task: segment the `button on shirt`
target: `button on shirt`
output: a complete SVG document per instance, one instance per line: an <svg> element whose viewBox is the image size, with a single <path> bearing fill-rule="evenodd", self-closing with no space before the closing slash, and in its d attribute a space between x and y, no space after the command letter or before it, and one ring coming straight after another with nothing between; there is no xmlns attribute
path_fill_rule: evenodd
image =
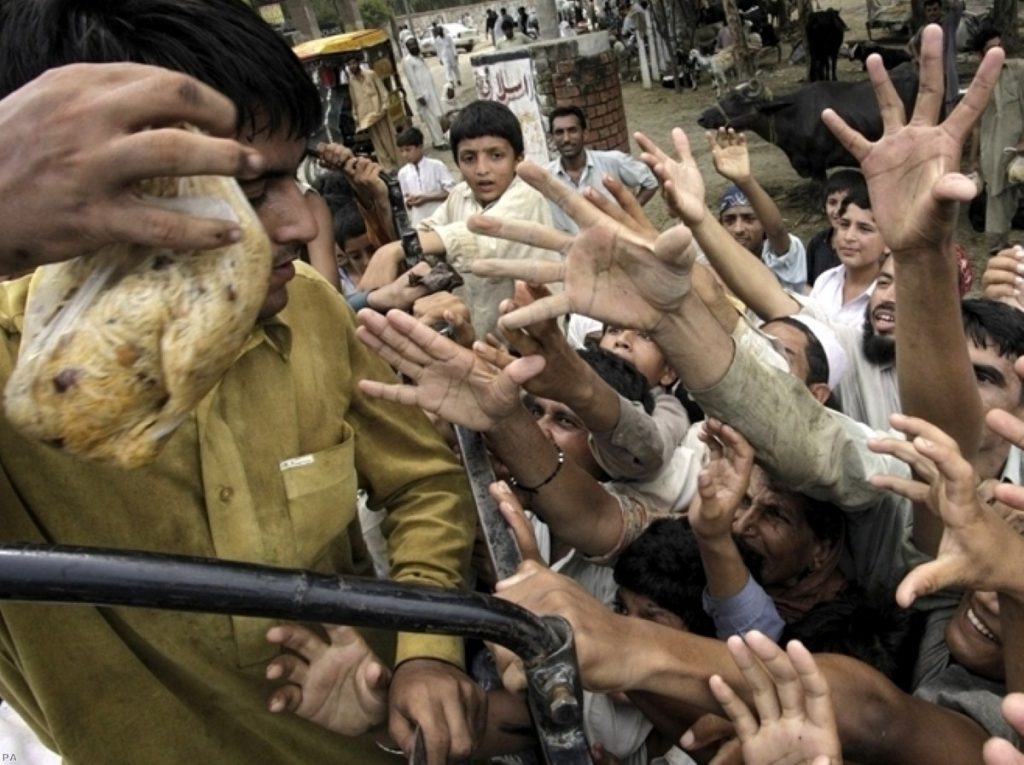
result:
<svg viewBox="0 0 1024 765"><path fill-rule="evenodd" d="M371 507L384 512L393 577L399 581L452 588L461 584L472 543L473 515L465 477L445 445L419 411L364 396L355 383L359 379L396 380L382 360L355 339L355 318L336 292L305 265L298 262L286 309L256 327L234 364L170 438L160 456L144 468L125 470L87 463L21 437L0 417L0 538L6 541L47 542L205 556L337 574L370 572L356 513L357 488L365 490ZM371 739L341 737L293 717L266 714L265 664L279 651L264 639L271 619L124 608L64 608L7 603L0 606L0 693L68 763L130 762L157 765L186 762L244 765L256 762L297 765L314 762L387 762ZM6 379L18 354L30 277L0 284L0 380ZM432 657L455 663L461 660L461 642L450 637L400 634L395 658ZM102 703L90 704L92 690L106 681ZM384 636L366 633L381 651Z"/></svg>
<svg viewBox="0 0 1024 765"><path fill-rule="evenodd" d="M586 150L587 162L578 182L574 182L562 165L561 157L548 163L547 169L558 178L574 187L578 192L589 186L611 199L611 194L605 189L602 180L605 175L609 175L621 181L625 186L635 189L648 189L657 188L657 179L644 163L620 151ZM578 233L578 228L574 221L556 204L551 203L552 216L555 228L573 234Z"/></svg>

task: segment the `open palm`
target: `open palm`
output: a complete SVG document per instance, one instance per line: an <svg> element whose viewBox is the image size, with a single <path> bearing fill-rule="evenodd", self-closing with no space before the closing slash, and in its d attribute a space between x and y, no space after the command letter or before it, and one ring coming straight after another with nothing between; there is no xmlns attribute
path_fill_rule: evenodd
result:
<svg viewBox="0 0 1024 765"><path fill-rule="evenodd" d="M362 325L358 330L359 338L402 374L409 378L415 385L390 384L369 380L360 381L360 389L368 395L409 405L414 405L454 423L485 432L521 406L519 396L520 384L543 368L544 361L540 356L516 360L502 370L399 310L394 310L383 316L371 310L364 310L358 315Z"/></svg>
<svg viewBox="0 0 1024 765"><path fill-rule="evenodd" d="M473 274L490 278L515 278L535 284L563 283L563 293L537 300L504 316L501 321L503 328L516 329L568 313L579 313L605 322L646 330L655 329L665 313L674 313L690 290L690 275L695 253L689 228L677 226L659 235L654 241L609 216L578 194L568 192L566 187L537 165L525 162L519 166L519 175L548 198L563 207L581 228L574 237L532 222L475 216L469 222L472 231L565 253L565 262L490 260L473 262Z"/></svg>
<svg viewBox="0 0 1024 765"><path fill-rule="evenodd" d="M986 54L965 96L945 120L939 123L944 93L942 54L942 32L930 25L923 32L921 74L917 99L911 119L907 123L904 106L877 56L869 58L867 64L883 121L883 136L873 144L829 108L821 116L828 127L861 165L873 203L875 219L887 245L895 252L919 249L936 250L939 244L951 242L956 221L948 208L972 199L976 192L975 184L959 172L963 143L983 112L999 76L1003 54L998 47Z"/></svg>

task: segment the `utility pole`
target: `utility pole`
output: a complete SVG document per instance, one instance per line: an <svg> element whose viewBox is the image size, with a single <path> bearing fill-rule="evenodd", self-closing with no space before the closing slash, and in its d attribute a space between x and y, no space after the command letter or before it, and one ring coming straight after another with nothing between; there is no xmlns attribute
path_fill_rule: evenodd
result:
<svg viewBox="0 0 1024 765"><path fill-rule="evenodd" d="M345 32L350 32L364 29L365 25L362 19L357 0L334 0L333 4L338 15L342 27Z"/></svg>
<svg viewBox="0 0 1024 765"><path fill-rule="evenodd" d="M304 40L318 39L321 35L315 13L311 6L310 0L283 0L290 20Z"/></svg>
<svg viewBox="0 0 1024 765"><path fill-rule="evenodd" d="M539 26L539 39L546 40L556 39L559 35L559 29L558 14L556 4L556 0L537 0L536 5L537 18Z"/></svg>

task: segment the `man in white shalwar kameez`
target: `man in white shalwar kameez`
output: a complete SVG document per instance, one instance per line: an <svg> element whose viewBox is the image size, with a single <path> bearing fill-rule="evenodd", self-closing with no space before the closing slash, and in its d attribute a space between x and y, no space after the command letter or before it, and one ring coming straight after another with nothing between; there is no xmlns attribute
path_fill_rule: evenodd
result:
<svg viewBox="0 0 1024 765"><path fill-rule="evenodd" d="M430 136L433 148L442 148L446 142L440 123L442 110L433 78L426 63L421 56L418 42L414 37L406 40L407 55L401 60L407 86L414 99L416 111Z"/></svg>
<svg viewBox="0 0 1024 765"><path fill-rule="evenodd" d="M436 24L433 28L433 33L435 37L435 48L439 59L444 67L446 80L461 85L461 78L458 65L458 56L454 40L444 27Z"/></svg>

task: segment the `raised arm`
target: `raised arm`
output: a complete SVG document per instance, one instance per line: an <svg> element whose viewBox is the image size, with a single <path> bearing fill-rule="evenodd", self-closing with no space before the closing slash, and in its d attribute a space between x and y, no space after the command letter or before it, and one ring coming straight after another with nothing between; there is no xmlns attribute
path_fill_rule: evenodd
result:
<svg viewBox="0 0 1024 765"><path fill-rule="evenodd" d="M359 388L370 396L417 406L450 421L486 433L490 448L532 498L531 509L539 513L557 537L590 556L604 556L621 543L623 526L621 503L571 459L562 453L549 441L520 400L520 385L543 369L543 358L536 356L518 359L501 370L401 311L390 311L386 317L364 309L360 314L359 338L417 385L391 385L373 381L362 381Z"/></svg>
<svg viewBox="0 0 1024 765"><path fill-rule="evenodd" d="M923 30L920 83L913 113L908 123L900 100L878 56L868 57L867 65L883 120L883 136L873 144L846 124L835 112L826 109L822 119L862 166L878 228L893 253L899 319L896 327L897 365L902 411L936 424L956 440L963 454L971 460L979 447L982 424L981 405L960 316L956 258L952 248L959 203L969 201L975 194L975 185L958 171L964 142L984 110L998 77L1002 59L1002 50L995 49L985 56L966 95L944 122L938 122L944 98L942 32L935 24Z"/></svg>
<svg viewBox="0 0 1024 765"><path fill-rule="evenodd" d="M777 205L757 180L751 169L749 154L745 134L722 128L716 133L710 131L706 134L715 167L719 174L731 181L746 195L763 228L773 253L786 254L791 248L791 238Z"/></svg>
<svg viewBox="0 0 1024 765"><path fill-rule="evenodd" d="M943 528L935 559L914 568L905 578L897 590L897 601L906 608L916 599L949 587L998 592L1002 625L1001 643L1008 648L1004 652L1007 686L1010 691L1024 690L1024 666L1019 651L1013 649L1024 636L1024 538L1018 530L1024 528L1024 491L1013 485L995 486L995 498L1014 507L983 504L977 491L978 477L968 461L962 457L953 439L938 428L920 419L903 417L897 423L909 440L889 439L884 446L912 466L920 481L878 475L873 482L927 507L939 520Z"/></svg>
<svg viewBox="0 0 1024 765"><path fill-rule="evenodd" d="M706 206L704 180L692 155L687 135L679 127L672 130L672 139L677 157L675 160L642 133L634 134L638 144L645 152L640 156L653 170L662 182L663 193L671 211L687 225L711 264L730 290L764 320L798 313L801 307L781 286L773 273L759 258L755 257L733 238Z"/></svg>
<svg viewBox="0 0 1024 765"><path fill-rule="evenodd" d="M779 640L785 625L771 599L759 584L753 580L732 536L732 523L736 512L745 498L754 462L754 452L751 446L737 431L713 418L708 418L701 437L708 447L710 458L698 478L699 497L691 505L688 516L697 541L699 553L708 582L704 607L714 621L718 637L723 639L755 629L767 634L772 640Z"/></svg>
<svg viewBox="0 0 1024 765"><path fill-rule="evenodd" d="M749 706L754 700L754 691L745 683L724 643L610 612L574 582L528 561L515 576L498 584L498 595L539 614L557 614L567 619L574 628L577 652L585 687L598 692L644 691L660 699L662 709L670 715L684 708L688 714L695 708L722 715L721 707L707 686L712 675L719 675ZM985 731L976 723L957 713L906 695L874 669L847 656L819 655L816 661L836 699L843 699L842 714L836 716L844 755L855 761L897 765L913 762L980 763ZM507 687L522 688L523 678L521 668L505 651L499 659Z"/></svg>

